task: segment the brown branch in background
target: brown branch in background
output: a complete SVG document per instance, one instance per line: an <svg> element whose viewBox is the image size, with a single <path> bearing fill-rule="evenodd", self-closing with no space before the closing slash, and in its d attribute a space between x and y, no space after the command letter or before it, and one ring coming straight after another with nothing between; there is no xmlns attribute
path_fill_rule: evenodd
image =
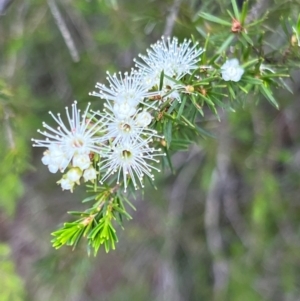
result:
<svg viewBox="0 0 300 301"><path fill-rule="evenodd" d="M257 0L256 4L252 7L247 17L246 22L247 23L249 23L259 18L267 9L269 2L269 0Z"/></svg>
<svg viewBox="0 0 300 301"><path fill-rule="evenodd" d="M15 142L14 138L13 133L9 119L11 118L11 113L6 109L8 108L4 108L4 125L6 136L7 141L8 143L8 147L10 150L14 150L15 148Z"/></svg>
<svg viewBox="0 0 300 301"><path fill-rule="evenodd" d="M219 223L220 217L221 200L226 186L230 159L229 153L230 141L228 134L227 116L224 114L220 128L219 143L215 168L212 174L210 186L207 195L205 207L205 228L208 248L212 257L212 264L214 283L213 288L214 296L214 300L221 300L225 294L227 289L229 278L229 267L224 253L222 239L222 235Z"/></svg>
<svg viewBox="0 0 300 301"><path fill-rule="evenodd" d="M230 221L233 228L245 246L249 245L249 237L246 231L245 223L238 209L234 194L234 189L233 177L229 174L230 160L230 138L228 134L228 125L227 116L225 113L222 119L223 125L220 126L219 145L216 160L216 165L212 175L209 189L206 200L205 217L205 226L207 242L208 247L212 256L213 261L212 265L214 281L214 300L222 300L227 290L229 279L229 264L225 256L220 225L221 202L224 202L225 213ZM260 17L267 7L269 0L257 0L256 4L252 8L247 19L248 23ZM244 238L246 233L246 239Z"/></svg>
<svg viewBox="0 0 300 301"><path fill-rule="evenodd" d="M45 19L45 15L47 14L48 10L47 6L44 6L40 8L35 10L35 15L31 17L29 21L29 25L27 30L28 30L27 34L29 35L34 33L35 30L39 29L41 24Z"/></svg>
<svg viewBox="0 0 300 301"><path fill-rule="evenodd" d="M178 281L174 256L175 256L174 252L176 248L178 236L176 232L179 225L179 221L183 211L183 204L187 190L193 177L198 169L198 164L187 164L185 157L183 161L184 161L187 167L183 169L177 177L169 198L169 207L166 216L166 224L164 236L165 238L165 243L162 250L162 255L160 267L158 273L158 285L156 289L156 300L163 301L179 301L183 299L178 288ZM168 37L172 35L173 30L182 0L174 0L173 4L170 8L163 33L164 36Z"/></svg>
<svg viewBox="0 0 300 301"><path fill-rule="evenodd" d="M27 7L26 8L26 3L22 3L17 7L16 12L16 17L15 22L12 22L12 23L9 30L10 30L10 34L12 39L19 39L23 36L24 32L24 27L25 15ZM7 64L5 66L5 77L7 78L8 82L13 79L16 70L17 62L20 61L20 56L18 56L17 52L12 52L9 56L7 60Z"/></svg>
<svg viewBox="0 0 300 301"><path fill-rule="evenodd" d="M69 31L65 22L54 0L48 0L47 2L51 12L59 29L66 44L69 50L69 52L74 62L79 62L80 58L74 42L71 35L70 31Z"/></svg>
<svg viewBox="0 0 300 301"><path fill-rule="evenodd" d="M16 11L16 21L11 24L10 30L11 38L16 40L22 38L24 31L24 24L26 8L26 4L22 2L18 7ZM4 106L3 109L4 113L3 124L5 131L7 143L10 150L14 150L16 148L14 136L10 121L12 114L9 109L9 108ZM17 64L20 60L20 58L17 54L17 52L12 52L14 53L10 54L7 60L4 73L8 83L13 80L15 73L17 69Z"/></svg>
<svg viewBox="0 0 300 301"><path fill-rule="evenodd" d="M101 57L97 48L97 44L94 39L92 31L89 25L82 14L75 8L72 2L68 3L69 4L63 3L63 6L68 16L74 25L74 26L78 32L83 43L87 51L92 52L93 56L92 56L95 60L99 60Z"/></svg>
<svg viewBox="0 0 300 301"><path fill-rule="evenodd" d="M170 8L169 13L166 19L166 22L165 27L163 33L163 35L167 37L172 35L172 34L176 19L178 15L179 10L182 0L174 0L174 2L172 6Z"/></svg>
<svg viewBox="0 0 300 301"><path fill-rule="evenodd" d="M250 244L249 232L246 226L246 222L243 217L239 209L238 202L236 196L236 192L238 188L237 180L233 175L228 175L227 183L226 186L226 190L223 196L224 200L224 210L227 217L233 229L245 248L248 248Z"/></svg>
<svg viewBox="0 0 300 301"><path fill-rule="evenodd" d="M187 159L186 154L181 154L181 170L176 178L169 196L169 206L166 214L165 231L164 235L165 241L162 251L162 256L158 276L158 285L156 289L156 300L163 301L179 301L183 299L179 290L177 268L175 256L175 252L178 244L180 223L184 208L184 202L186 199L191 182L197 173L202 162L202 150L199 147L193 146Z"/></svg>

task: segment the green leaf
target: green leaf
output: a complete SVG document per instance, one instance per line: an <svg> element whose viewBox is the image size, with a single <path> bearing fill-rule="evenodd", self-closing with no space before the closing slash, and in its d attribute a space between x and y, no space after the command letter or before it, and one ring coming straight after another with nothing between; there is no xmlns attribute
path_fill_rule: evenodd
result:
<svg viewBox="0 0 300 301"><path fill-rule="evenodd" d="M252 40L247 33L243 32L241 32L242 37L248 42L246 43L249 43L252 47L253 45L253 41Z"/></svg>
<svg viewBox="0 0 300 301"><path fill-rule="evenodd" d="M83 216L81 217L85 216L89 216L90 214L85 212L75 211L68 211L67 213L71 215L78 216Z"/></svg>
<svg viewBox="0 0 300 301"><path fill-rule="evenodd" d="M193 141L182 139L173 139L171 145L170 144L170 149L175 150L188 150L189 147L192 142L193 144Z"/></svg>
<svg viewBox="0 0 300 301"><path fill-rule="evenodd" d="M159 90L162 90L163 86L164 74L164 70L163 70L160 75Z"/></svg>
<svg viewBox="0 0 300 301"><path fill-rule="evenodd" d="M95 200L95 199L97 195L93 195L93 196L88 197L83 200L82 203L91 202L89 201Z"/></svg>
<svg viewBox="0 0 300 301"><path fill-rule="evenodd" d="M245 75L243 75L243 81L249 84L256 85L260 85L264 82L262 80L258 78L254 78L253 76Z"/></svg>
<svg viewBox="0 0 300 301"><path fill-rule="evenodd" d="M254 59L249 61L248 61L242 65L243 68L247 68L253 65L258 64L256 63L260 60L257 58Z"/></svg>
<svg viewBox="0 0 300 301"><path fill-rule="evenodd" d="M170 114L176 109L179 103L177 102L179 101L173 101L171 104L170 108L168 109L167 113Z"/></svg>
<svg viewBox="0 0 300 301"><path fill-rule="evenodd" d="M172 173L173 174L175 174L174 168L173 167L172 162L169 151L167 148L164 148L164 153L166 154L164 158L163 159L163 163L165 163L166 162Z"/></svg>
<svg viewBox="0 0 300 301"><path fill-rule="evenodd" d="M297 32L300 34L300 15L299 13L296 25Z"/></svg>
<svg viewBox="0 0 300 301"><path fill-rule="evenodd" d="M289 36L290 34L289 29L290 27L288 26L289 24L286 19L287 18L283 18L282 15L279 20L280 20L281 26L286 35Z"/></svg>
<svg viewBox="0 0 300 301"><path fill-rule="evenodd" d="M200 93L199 95L202 99L206 100L205 101L213 112L214 114L218 115L215 105L211 99L210 98L210 97L205 96Z"/></svg>
<svg viewBox="0 0 300 301"><path fill-rule="evenodd" d="M199 12L199 17L200 17L209 21L223 25L230 26L231 26L231 23L225 20L219 18L207 13L201 12L200 14Z"/></svg>
<svg viewBox="0 0 300 301"><path fill-rule="evenodd" d="M199 134L205 137L215 138L214 139L217 137L215 135L204 129L199 126L196 126L196 130L200 133Z"/></svg>
<svg viewBox="0 0 300 301"><path fill-rule="evenodd" d="M271 90L267 87L265 85L261 85L260 88L261 93L262 93L278 110L279 106L277 102L273 96Z"/></svg>
<svg viewBox="0 0 300 301"><path fill-rule="evenodd" d="M240 21L240 15L239 10L237 5L236 0L231 0L231 3L233 8L234 14L236 19Z"/></svg>
<svg viewBox="0 0 300 301"><path fill-rule="evenodd" d="M202 105L199 105L197 102L197 100L194 94L193 96L192 94L191 99L191 100L194 106L199 113L203 116L204 116L203 110L202 109Z"/></svg>
<svg viewBox="0 0 300 301"><path fill-rule="evenodd" d="M228 9L227 12L231 19L234 20L232 19L237 19ZM231 23L231 25L232 25L232 24Z"/></svg>
<svg viewBox="0 0 300 301"><path fill-rule="evenodd" d="M220 47L217 52L217 54L220 54L221 53L229 47L232 42L235 38L235 35L234 34L230 34Z"/></svg>
<svg viewBox="0 0 300 301"><path fill-rule="evenodd" d="M187 97L185 94L182 99L182 101L179 108L176 118L179 119L180 119L180 117L182 114L186 103Z"/></svg>
<svg viewBox="0 0 300 301"><path fill-rule="evenodd" d="M240 17L240 21L242 25L245 23L246 18L248 14L248 7L249 1L247 0L243 2L242 11Z"/></svg>
<svg viewBox="0 0 300 301"><path fill-rule="evenodd" d="M228 83L228 86L227 86L229 93L231 99L235 100L236 99L236 95L234 90L232 86L231 87L231 83Z"/></svg>
<svg viewBox="0 0 300 301"><path fill-rule="evenodd" d="M186 117L182 115L181 118L190 128L195 129L195 125L190 122Z"/></svg>
<svg viewBox="0 0 300 301"><path fill-rule="evenodd" d="M172 140L172 131L173 123L172 121L168 119L169 120L165 120L164 124L164 128L163 132L164 136L165 139L167 144L167 147L168 149Z"/></svg>

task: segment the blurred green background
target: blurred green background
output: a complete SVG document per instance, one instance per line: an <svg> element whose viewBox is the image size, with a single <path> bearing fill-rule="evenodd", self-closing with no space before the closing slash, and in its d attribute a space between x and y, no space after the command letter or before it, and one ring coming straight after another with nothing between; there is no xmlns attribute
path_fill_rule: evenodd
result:
<svg viewBox="0 0 300 301"><path fill-rule="evenodd" d="M83 242L74 252L66 246L57 251L50 246L50 234L61 223L69 219L66 211L86 208L80 203L86 193L78 188L73 194L62 192L56 182L60 176L50 174L41 161L42 149L31 149L30 138L39 136L36 132L42 122L50 120L48 111L61 112L76 99L83 109L87 102L92 102L93 108L101 107L102 100L88 96L97 81L105 82L106 71L126 71L133 67L132 59L163 35L173 34L181 39L193 35L200 44L205 41L200 32L214 29L205 24L195 24L193 20L198 11L204 11L218 15L230 7L230 0L188 0L184 1L138 0L125 1L111 0L30 0L0 0L0 7L0 144L0 301L46 301L50 300L83 301L153 301L213 300L244 301L300 301L300 133L299 72L295 71L289 84L293 87L294 95L278 90L274 92L281 109L276 111L268 102L249 99L236 109L236 113L220 111L222 123L208 113L203 127L217 137L198 140L187 152L174 154L175 175L168 171L156 177L157 191L150 187L133 201L138 211L131 213L135 219L125 223L125 231L119 229L119 242L116 250L107 254L102 249L96 258L87 256ZM295 17L295 4L300 7L299 1L250 1L250 5L260 14L269 8L272 12L266 26L273 29L268 42L280 44L281 38L278 21L279 15Z"/></svg>

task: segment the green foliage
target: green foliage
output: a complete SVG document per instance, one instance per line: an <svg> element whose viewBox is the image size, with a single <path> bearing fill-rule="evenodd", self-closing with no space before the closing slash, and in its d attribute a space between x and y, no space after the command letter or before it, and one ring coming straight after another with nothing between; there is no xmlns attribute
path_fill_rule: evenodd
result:
<svg viewBox="0 0 300 301"><path fill-rule="evenodd" d="M20 267L30 269L30 274L23 271L30 293L28 300L144 300L163 299L161 291L165 279L171 280L170 292L176 287L181 299L190 300L273 300L298 300L299 296L299 166L299 108L298 104L300 27L299 0L269 1L269 6L258 10L258 15L252 15L257 3L266 1L246 1L240 6L234 1L182 1L174 22L173 34L181 40L190 37L206 50L201 57L198 71L177 83L185 86L180 103L165 99L160 111L154 112L153 128L165 136L154 143L167 154L161 161L163 172L147 183L143 202L137 198L138 208L133 221L126 223L130 218L127 208L135 192L130 182L126 199L122 187L113 187L114 177L105 187L95 183L87 188L88 196L81 205L78 201L84 192L78 188L71 198L54 184L57 180L49 176L44 165L33 171L33 166L37 166L42 153L36 149L32 151L29 141L43 120L49 123L48 111L59 112L75 98L84 106L89 100L97 111L103 105L100 101L87 96L97 81L104 81L105 71L130 70L132 58L145 50L162 35L168 14L173 11L173 1L56 1L80 57L79 63L73 62L61 32L45 2L34 0L26 4L14 1L5 15L1 16L0 41L1 50L0 117L1 166L0 173L0 210L15 225L7 232L17 253L19 244L12 240L16 228L27 243L40 250L33 254L26 254L26 243L21 241ZM2 286L0 290L0 300L24 300L23 282L16 275L10 248L4 244L0 245ZM215 237L221 237L221 249L216 257L209 243L209 228L205 220L207 212L207 196L214 187L219 191L217 215L208 221L215 222ZM219 69L226 60L233 57L238 58L245 72L240 82L224 82ZM221 258L229 270L224 270L225 288L221 294L216 293L215 270ZM47 234L55 229L57 220L68 219L53 234L52 244L59 251L49 251ZM224 159L229 166L219 187L215 182L215 176L222 173L218 163ZM47 190L39 200L40 207L29 202L43 190ZM5 223L0 214L0 236L2 240ZM97 258L83 258L86 254L99 254ZM102 254L101 247L107 251L117 249L109 254ZM71 208L69 219L62 215ZM33 233L40 226L47 231ZM168 78L162 73L161 85ZM228 118L227 124L218 122ZM126 230L116 234L125 226Z"/></svg>
<svg viewBox="0 0 300 301"><path fill-rule="evenodd" d="M24 289L22 280L17 276L14 263L11 257L11 251L9 246L5 244L0 244L0 271L1 275L0 290L1 294L0 295L0 301L9 301L11 300L20 301L26 300L24 298Z"/></svg>
<svg viewBox="0 0 300 301"><path fill-rule="evenodd" d="M19 108L14 102L13 95L10 88L2 81L0 81L0 122L1 126L0 133L0 142L2 146L0 150L0 155L2 159L0 174L0 186L2 187L0 191L0 207L10 215L14 213L16 200L23 194L23 186L20 176L29 166L28 161L28 147L22 136L26 136L26 130L29 130L21 123L26 123L26 117L21 115L22 107Z"/></svg>
<svg viewBox="0 0 300 301"><path fill-rule="evenodd" d="M131 219L131 216L127 212L124 205L126 203L133 207L124 195L117 191L118 187L112 188L105 186L96 188L90 187L92 192L96 194L84 200L83 202L87 202L96 201L92 207L83 212L72 211L68 213L74 216L80 216L80 219L70 223L70 222L64 224L62 228L52 233L55 238L52 241L53 247L58 248L64 245L71 245L74 249L83 237L87 240L89 255L92 248L94 255L96 255L101 245L103 244L107 253L110 249L115 249L115 244L118 240L113 223L115 221L121 226L122 226L124 218Z"/></svg>
<svg viewBox="0 0 300 301"><path fill-rule="evenodd" d="M268 28L263 25L266 20L267 13L260 18L251 20L248 2L245 2L240 10L236 2L231 0L232 10L226 10L226 14L223 18L204 12L198 13L194 19L195 25L205 39L205 53L198 67L192 74L188 74L179 80L170 77L162 71L160 75L159 87L153 87L152 91L164 89L166 80L182 88L182 100L174 99L172 93L180 93L168 86L166 93L160 98L147 100L159 102L158 109L153 112L155 120L152 124L152 128L163 135L163 139L155 139L156 145L163 145L167 157L163 161L163 167L167 166L173 171L171 156L176 151L185 150L200 137L211 136L200 124L204 121L207 114L214 114L219 121L219 108L234 111L241 103L245 104L249 98L258 100L265 98L278 110L278 103L273 94L273 90L279 88L291 91L284 79L290 77L289 68L283 66L282 62L274 57L274 53L265 51L265 37L268 33ZM72 215L81 216L78 220L64 224L62 228L54 232L53 247L58 248L66 244L75 247L83 237L87 242L89 252L91 248L96 256L100 246L104 245L106 252L115 248L115 244L118 240L114 226L114 221L118 222L122 228L123 218L131 219L126 211L123 203L128 201L122 191L122 181L115 187L100 187L97 180L92 188L97 194L87 199L97 201L92 207L83 212L71 212ZM226 80L222 73L222 66L232 57L241 64L242 76L236 80ZM260 221L265 218L261 203L265 196L258 193L255 203L253 216L255 221ZM95 156L92 161L99 175L101 160L100 156ZM204 32L204 20L215 24L209 33ZM287 40L283 47L293 47ZM132 181L128 180L128 185L133 189ZM296 60L300 56L296 54L292 59Z"/></svg>

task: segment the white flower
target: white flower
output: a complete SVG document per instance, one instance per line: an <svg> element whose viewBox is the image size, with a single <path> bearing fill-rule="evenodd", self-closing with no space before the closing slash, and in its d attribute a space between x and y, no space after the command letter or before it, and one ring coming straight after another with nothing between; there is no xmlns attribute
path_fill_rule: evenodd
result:
<svg viewBox="0 0 300 301"><path fill-rule="evenodd" d="M152 119L152 118L151 114L146 111L142 111L141 113L138 113L135 119L136 124L142 127L146 127L147 126L151 123Z"/></svg>
<svg viewBox="0 0 300 301"><path fill-rule="evenodd" d="M46 130L44 131L38 130L45 138L44 140L32 139L34 147L44 147L48 148L42 159L43 163L47 165L54 172L55 168L56 168L63 172L70 162L74 155L87 155L92 152L98 153L102 150L99 144L99 135L102 130L101 120L94 121L95 113L88 117L90 104L89 103L85 111L81 116L81 111L77 109L77 101L72 106L72 115L70 115L67 107L66 110L67 119L68 123L66 125L62 120L60 114L56 116L50 112L51 115L58 125L58 128L53 128L43 122L43 126Z"/></svg>
<svg viewBox="0 0 300 301"><path fill-rule="evenodd" d="M62 178L62 179L57 182L57 183L61 185L63 191L64 190L71 190L69 191L73 192L74 184L75 186L74 182L67 178Z"/></svg>
<svg viewBox="0 0 300 301"><path fill-rule="evenodd" d="M184 76L191 73L194 69L198 68L198 63L200 60L200 56L204 51L203 49L199 48L197 43L191 47L192 40L185 40L180 44L178 43L178 39L174 37L173 39L161 37L163 39L150 47L152 48L147 50L147 56L139 55L142 61L142 62L135 60L136 64L143 76L144 82L148 88L152 88L154 86L159 86L162 70L165 75L178 81ZM169 85L174 89L175 83L164 77L164 87Z"/></svg>
<svg viewBox="0 0 300 301"><path fill-rule="evenodd" d="M98 173L91 165L89 168L84 171L83 176L85 182L90 181L94 182L93 181L97 178L97 173Z"/></svg>
<svg viewBox="0 0 300 301"><path fill-rule="evenodd" d="M128 184L128 177L130 178L136 190L139 185L143 188L143 178L145 174L153 180L155 178L151 172L154 170L160 171L157 168L152 166L148 161L160 162L154 158L165 154L160 153L160 149L151 148L148 144L151 140L147 140L142 142L134 141L127 141L124 143L115 145L108 147L102 158L100 167L100 171L104 171L105 173L100 182L101 183L107 179L111 174L117 173L117 184L120 184L120 181L123 181L124 185L124 191L126 192Z"/></svg>
<svg viewBox="0 0 300 301"><path fill-rule="evenodd" d="M51 173L55 173L59 170L62 170L66 168L69 162L68 158L67 158L65 153L60 146L55 144L50 144L49 149L44 152L44 156L42 158L42 162L43 164L48 166L48 168Z"/></svg>
<svg viewBox="0 0 300 301"><path fill-rule="evenodd" d="M42 160L41 158L43 164L45 165L49 165L51 161L50 151L48 150L46 150L43 154Z"/></svg>
<svg viewBox="0 0 300 301"><path fill-rule="evenodd" d="M56 165L51 164L47 166L49 167L48 168L50 172L51 173L57 173L57 172L59 169L60 168Z"/></svg>
<svg viewBox="0 0 300 301"><path fill-rule="evenodd" d="M130 117L135 114L136 110L137 111L136 107L131 106L127 103L126 102L124 103L115 103L112 110L115 116L120 119L124 119Z"/></svg>
<svg viewBox="0 0 300 301"><path fill-rule="evenodd" d="M82 170L79 168L72 168L67 172L66 176L66 180L67 178L70 182L77 183L79 186L80 182L79 181L82 175Z"/></svg>
<svg viewBox="0 0 300 301"><path fill-rule="evenodd" d="M231 81L238 82L241 78L244 72L244 69L239 65L239 61L235 58L227 60L221 67L221 71L222 77L225 81Z"/></svg>
<svg viewBox="0 0 300 301"><path fill-rule="evenodd" d="M130 74L124 72L124 76L119 71L119 77L115 74L111 75L107 72L108 76L107 79L109 82L109 88L104 85L100 83L96 83L96 87L101 91L97 92L92 92L91 95L100 97L100 98L108 100L120 105L123 104L127 105L130 108L135 108L138 104L142 103L149 107L154 107L148 103L144 103L144 99L157 95L157 93L149 92L147 87L143 85L141 74L133 70Z"/></svg>
<svg viewBox="0 0 300 301"><path fill-rule="evenodd" d="M152 139L153 137L157 137L161 138L156 131L147 127L148 124L150 124L152 117L148 112L144 111L141 113L136 112L134 116L130 117L123 118L119 118L113 114L109 105L105 107L110 110L105 110L104 114L97 113L101 116L102 122L106 127L106 132L101 138L102 143L109 140L115 145L121 143L129 142L133 140L140 142L144 141L145 137Z"/></svg>
<svg viewBox="0 0 300 301"><path fill-rule="evenodd" d="M72 161L72 166L74 167L78 167L82 170L84 170L88 168L91 164L91 162L90 158L88 154L75 154Z"/></svg>

